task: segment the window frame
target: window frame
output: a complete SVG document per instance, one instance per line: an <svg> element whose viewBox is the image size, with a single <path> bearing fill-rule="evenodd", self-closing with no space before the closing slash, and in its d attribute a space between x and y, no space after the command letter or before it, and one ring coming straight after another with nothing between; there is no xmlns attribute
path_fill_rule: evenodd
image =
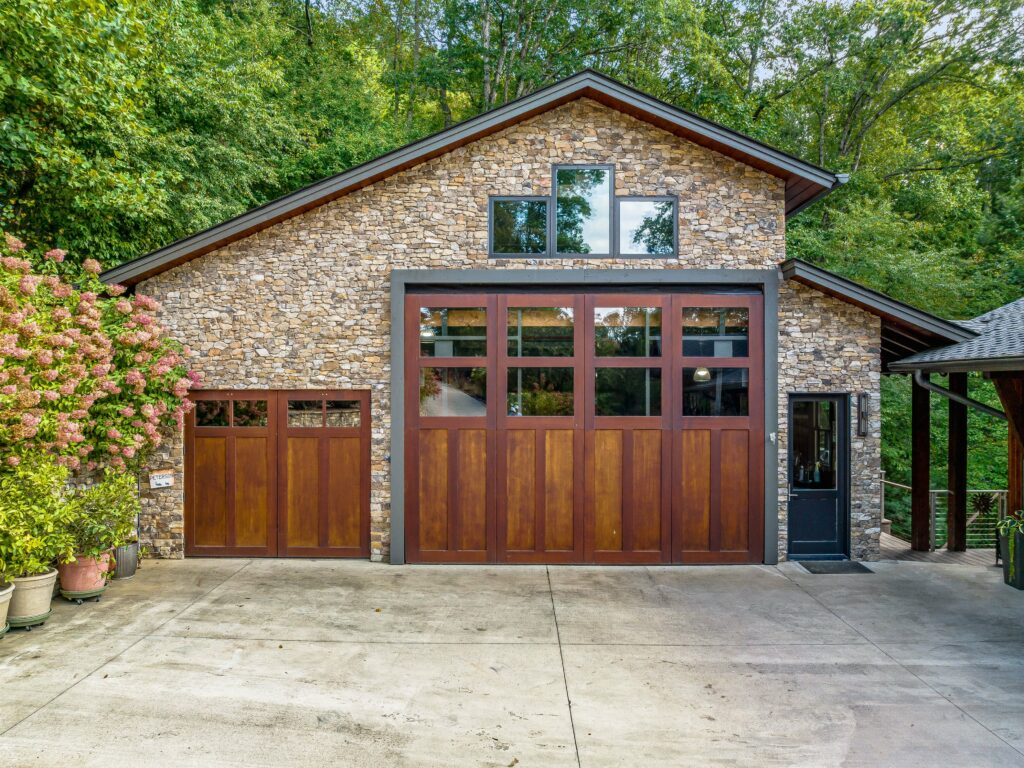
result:
<svg viewBox="0 0 1024 768"><path fill-rule="evenodd" d="M488 200L487 244L488 258L495 259L507 258L524 259L549 258L552 253L553 212L554 200L553 195L489 195ZM544 202L547 207L545 219L545 250L537 253L514 253L498 252L494 250L494 205L498 202Z"/></svg>
<svg viewBox="0 0 1024 768"><path fill-rule="evenodd" d="M613 236L613 249L616 257L631 259L662 259L679 258L679 196L672 194L664 195L626 195L614 197ZM642 254L619 251L621 218L620 213L620 206L623 201L630 202L671 202L673 209L672 223L673 227L672 238L672 251L668 254Z"/></svg>

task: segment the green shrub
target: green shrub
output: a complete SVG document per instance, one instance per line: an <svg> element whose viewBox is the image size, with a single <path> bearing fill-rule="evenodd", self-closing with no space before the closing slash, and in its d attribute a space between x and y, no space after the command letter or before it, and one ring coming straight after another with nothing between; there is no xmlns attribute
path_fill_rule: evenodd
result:
<svg viewBox="0 0 1024 768"><path fill-rule="evenodd" d="M90 486L76 489L73 495L74 500L70 528L76 556L96 557L113 548L127 543L133 537L135 521L140 509L140 503L137 494L136 481L132 475L107 470L100 481Z"/></svg>
<svg viewBox="0 0 1024 768"><path fill-rule="evenodd" d="M0 576L3 580L45 573L56 563L72 560L74 552L74 540L71 534L71 526L76 513L72 492L68 485L69 469L58 464L52 457L41 455L24 458L6 471L0 479Z"/></svg>

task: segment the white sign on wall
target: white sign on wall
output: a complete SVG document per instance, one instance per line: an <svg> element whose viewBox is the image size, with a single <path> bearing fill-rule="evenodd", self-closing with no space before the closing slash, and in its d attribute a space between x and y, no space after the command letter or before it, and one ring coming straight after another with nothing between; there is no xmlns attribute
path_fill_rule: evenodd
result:
<svg viewBox="0 0 1024 768"><path fill-rule="evenodd" d="M158 471L156 472L151 472L149 476L149 483L151 488L154 489L165 488L173 486L174 482L174 476L172 471Z"/></svg>

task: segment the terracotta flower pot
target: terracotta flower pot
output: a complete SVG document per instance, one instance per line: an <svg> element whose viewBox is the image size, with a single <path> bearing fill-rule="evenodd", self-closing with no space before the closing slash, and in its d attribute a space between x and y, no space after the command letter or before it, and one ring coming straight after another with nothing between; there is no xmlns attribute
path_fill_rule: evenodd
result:
<svg viewBox="0 0 1024 768"><path fill-rule="evenodd" d="M62 594L75 596L84 593L93 593L105 587L105 575L109 553L96 558L77 557L75 562L58 565L60 576Z"/></svg>
<svg viewBox="0 0 1024 768"><path fill-rule="evenodd" d="M7 622L8 609L14 590L14 583L0 586L0 637L10 628Z"/></svg>
<svg viewBox="0 0 1024 768"><path fill-rule="evenodd" d="M8 609L7 622L14 626L28 627L45 622L50 613L50 605L53 595L53 587L58 574L57 569L52 569L46 573L16 578L13 580L14 590Z"/></svg>

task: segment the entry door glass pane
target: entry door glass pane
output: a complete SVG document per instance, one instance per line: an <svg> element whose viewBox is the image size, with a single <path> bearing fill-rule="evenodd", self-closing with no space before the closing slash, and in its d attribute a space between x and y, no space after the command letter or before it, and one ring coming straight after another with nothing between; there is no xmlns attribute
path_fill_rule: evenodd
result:
<svg viewBox="0 0 1024 768"><path fill-rule="evenodd" d="M425 308L420 308L420 341L421 355L425 357L486 356L487 317L485 308Z"/></svg>
<svg viewBox="0 0 1024 768"><path fill-rule="evenodd" d="M360 402L356 400L327 400L326 405L326 427L360 427Z"/></svg>
<svg viewBox="0 0 1024 768"><path fill-rule="evenodd" d="M195 413L196 425L202 427L229 426L229 415L230 401L226 400L197 400L195 406Z"/></svg>
<svg viewBox="0 0 1024 768"><path fill-rule="evenodd" d="M556 172L556 241L558 254L610 254L611 214L611 174L609 169L589 168L559 168Z"/></svg>
<svg viewBox="0 0 1024 768"><path fill-rule="evenodd" d="M748 368L725 368L689 367L683 369L683 416L747 416L749 408L748 397Z"/></svg>
<svg viewBox="0 0 1024 768"><path fill-rule="evenodd" d="M822 490L832 490L837 488L837 441L836 402L829 400L796 400L792 406L792 455L791 480L794 488Z"/></svg>
<svg viewBox="0 0 1024 768"><path fill-rule="evenodd" d="M512 357L559 357L574 356L574 315L572 307L547 308L543 307L508 308L507 321L508 355Z"/></svg>
<svg viewBox="0 0 1024 768"><path fill-rule="evenodd" d="M436 417L487 416L486 393L486 368L426 367L420 370L419 393L419 412L421 416L432 416Z"/></svg>
<svg viewBox="0 0 1024 768"><path fill-rule="evenodd" d="M322 400L288 400L288 407L287 422L289 427L323 427Z"/></svg>
<svg viewBox="0 0 1024 768"><path fill-rule="evenodd" d="M268 423L268 409L266 400L236 400L233 407L233 426L238 427L266 427Z"/></svg>
<svg viewBox="0 0 1024 768"><path fill-rule="evenodd" d="M684 308L683 313L683 356L718 357L748 357L749 317L748 309L742 307L708 308Z"/></svg>
<svg viewBox="0 0 1024 768"><path fill-rule="evenodd" d="M598 368L595 377L595 415L600 416L661 416L661 368Z"/></svg>
<svg viewBox="0 0 1024 768"><path fill-rule="evenodd" d="M619 200L618 241L618 248L621 255L643 256L648 255L673 255L675 250L675 203L671 200Z"/></svg>
<svg viewBox="0 0 1024 768"><path fill-rule="evenodd" d="M573 416L574 369L570 368L508 368L507 413L511 416Z"/></svg>
<svg viewBox="0 0 1024 768"><path fill-rule="evenodd" d="M595 327L595 355L602 356L657 357L661 355L661 308L627 307L617 308L596 308L594 317Z"/></svg>

